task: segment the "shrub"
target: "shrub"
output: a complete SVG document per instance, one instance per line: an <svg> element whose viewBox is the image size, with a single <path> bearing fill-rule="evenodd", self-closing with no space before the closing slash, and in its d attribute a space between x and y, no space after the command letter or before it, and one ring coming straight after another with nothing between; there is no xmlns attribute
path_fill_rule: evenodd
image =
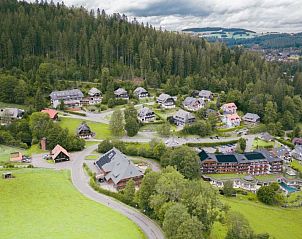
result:
<svg viewBox="0 0 302 239"><path fill-rule="evenodd" d="M230 144L234 144L238 142L238 140L233 140L229 141L221 142L203 143L186 143L187 146L192 147L212 147L217 146Z"/></svg>
<svg viewBox="0 0 302 239"><path fill-rule="evenodd" d="M66 110L63 111L70 114L72 114L82 116L86 116L86 113L74 111Z"/></svg>

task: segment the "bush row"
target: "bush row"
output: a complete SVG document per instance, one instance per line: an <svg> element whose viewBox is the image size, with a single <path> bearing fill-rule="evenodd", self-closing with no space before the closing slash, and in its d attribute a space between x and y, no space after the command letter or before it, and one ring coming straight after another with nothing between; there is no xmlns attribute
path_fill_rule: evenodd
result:
<svg viewBox="0 0 302 239"><path fill-rule="evenodd" d="M86 116L86 113L74 111L68 110L64 110L64 112L71 114L82 116Z"/></svg>
<svg viewBox="0 0 302 239"><path fill-rule="evenodd" d="M294 147L296 146L292 143L282 138L276 138L277 141L291 148L292 149L296 148Z"/></svg>
<svg viewBox="0 0 302 239"><path fill-rule="evenodd" d="M187 146L192 147L211 147L225 145L230 144L234 144L238 142L238 140L233 140L229 141L221 142L205 143L186 143Z"/></svg>

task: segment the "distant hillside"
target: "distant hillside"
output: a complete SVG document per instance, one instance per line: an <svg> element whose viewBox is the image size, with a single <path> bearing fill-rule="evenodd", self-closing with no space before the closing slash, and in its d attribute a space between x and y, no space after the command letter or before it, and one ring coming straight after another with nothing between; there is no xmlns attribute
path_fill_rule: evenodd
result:
<svg viewBox="0 0 302 239"><path fill-rule="evenodd" d="M202 28L190 28L184 29L181 31L188 32L217 32L221 31L226 32L241 32L256 33L256 32L249 30L241 28L230 28L214 27L204 27Z"/></svg>
<svg viewBox="0 0 302 239"><path fill-rule="evenodd" d="M188 28L181 31L205 38L210 42L223 42L230 46L243 45L247 47L258 45L263 48L267 49L272 48L302 48L302 33L297 33L293 34L273 32L264 34L241 28L233 28L211 27L205 27L201 28Z"/></svg>

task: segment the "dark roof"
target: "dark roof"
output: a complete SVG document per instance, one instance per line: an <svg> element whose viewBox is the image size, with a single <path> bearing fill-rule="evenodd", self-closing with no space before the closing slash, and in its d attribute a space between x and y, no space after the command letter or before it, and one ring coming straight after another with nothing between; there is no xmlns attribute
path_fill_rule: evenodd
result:
<svg viewBox="0 0 302 239"><path fill-rule="evenodd" d="M114 150L110 150L110 151L106 153L97 161L96 162L97 166L100 168L104 167L102 166L110 162L112 158L116 155L116 151Z"/></svg>
<svg viewBox="0 0 302 239"><path fill-rule="evenodd" d="M77 132L79 133L83 131L91 131L90 127L84 122L78 127Z"/></svg>
<svg viewBox="0 0 302 239"><path fill-rule="evenodd" d="M198 154L201 161L203 161L209 158L209 155L204 151L206 150L202 150L202 151L198 153L200 154Z"/></svg>
<svg viewBox="0 0 302 239"><path fill-rule="evenodd" d="M237 157L236 159L235 155L231 154L217 154L216 157L218 162L222 163L226 163L237 162Z"/></svg>
<svg viewBox="0 0 302 239"><path fill-rule="evenodd" d="M266 159L264 155L262 153L258 152L247 152L249 153L244 153L244 156L249 160L259 160Z"/></svg>
<svg viewBox="0 0 302 239"><path fill-rule="evenodd" d="M105 178L107 181L111 180L115 183L113 184L118 184L120 181L125 180L132 178L139 177L143 177L143 173L139 170L139 168L134 165L128 158L117 149L113 148L102 156L96 163L98 167L106 172Z"/></svg>

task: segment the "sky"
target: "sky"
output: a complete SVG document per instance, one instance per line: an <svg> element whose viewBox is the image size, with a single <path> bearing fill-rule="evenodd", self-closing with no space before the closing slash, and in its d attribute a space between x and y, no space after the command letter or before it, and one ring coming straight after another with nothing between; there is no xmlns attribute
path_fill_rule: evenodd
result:
<svg viewBox="0 0 302 239"><path fill-rule="evenodd" d="M126 14L130 20L135 18L140 22L149 23L157 28L161 27L164 29L175 31L191 27L238 27L261 32L302 32L302 0L64 0L66 6L82 6L91 9L104 9L108 14L117 13Z"/></svg>

